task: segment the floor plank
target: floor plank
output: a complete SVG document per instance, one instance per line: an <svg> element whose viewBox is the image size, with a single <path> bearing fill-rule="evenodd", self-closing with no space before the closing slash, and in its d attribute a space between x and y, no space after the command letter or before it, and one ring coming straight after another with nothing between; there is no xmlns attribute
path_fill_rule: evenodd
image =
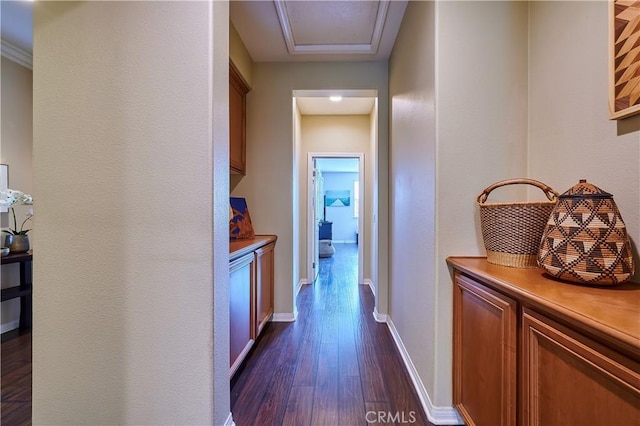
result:
<svg viewBox="0 0 640 426"><path fill-rule="evenodd" d="M0 346L1 358L1 377L0 381L1 407L0 424L5 425L31 425L31 386L32 380L31 333L26 333L10 333L3 336Z"/></svg>

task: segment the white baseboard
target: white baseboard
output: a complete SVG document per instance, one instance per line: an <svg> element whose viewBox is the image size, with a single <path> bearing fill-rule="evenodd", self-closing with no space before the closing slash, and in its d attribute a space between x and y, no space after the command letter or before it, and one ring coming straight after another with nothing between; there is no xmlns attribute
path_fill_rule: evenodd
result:
<svg viewBox="0 0 640 426"><path fill-rule="evenodd" d="M331 240L332 242L332 244L356 244L356 241L354 240Z"/></svg>
<svg viewBox="0 0 640 426"><path fill-rule="evenodd" d="M0 333L3 333L19 328L20 323L19 319L12 321L0 325Z"/></svg>
<svg viewBox="0 0 640 426"><path fill-rule="evenodd" d="M381 323L387 323L388 319L388 315L384 314L381 314L378 312L376 307L374 307L373 316L376 322Z"/></svg>
<svg viewBox="0 0 640 426"><path fill-rule="evenodd" d="M235 426L235 424L233 420L232 413L229 413L228 417L224 424L224 426Z"/></svg>
<svg viewBox="0 0 640 426"><path fill-rule="evenodd" d="M375 299L376 294L375 293L375 288L373 283L371 279L365 278L363 284L364 285L368 285Z"/></svg>
<svg viewBox="0 0 640 426"><path fill-rule="evenodd" d="M296 321L297 317L297 311L293 313L274 313L271 320L273 322L292 322Z"/></svg>
<svg viewBox="0 0 640 426"><path fill-rule="evenodd" d="M401 355L419 398L423 408L427 415L429 421L436 425L464 425L464 422L454 407L442 407L434 406L420 377L407 351L391 318L387 318L386 321L396 345Z"/></svg>
<svg viewBox="0 0 640 426"><path fill-rule="evenodd" d="M295 293L294 298L297 297L297 296L301 289L303 285L307 285L311 284L307 279L303 278L301 278L298 283L296 288L296 292Z"/></svg>

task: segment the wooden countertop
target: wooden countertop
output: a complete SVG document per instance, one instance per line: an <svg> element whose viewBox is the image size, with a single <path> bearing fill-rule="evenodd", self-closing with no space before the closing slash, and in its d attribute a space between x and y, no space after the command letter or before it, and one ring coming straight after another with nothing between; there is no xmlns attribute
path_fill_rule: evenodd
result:
<svg viewBox="0 0 640 426"><path fill-rule="evenodd" d="M255 239L235 240L230 240L230 261L240 257L257 249L277 240L277 235L256 235Z"/></svg>
<svg viewBox="0 0 640 426"><path fill-rule="evenodd" d="M598 287L574 284L552 279L542 269L534 268L529 269L505 267L488 263L484 257L448 257L446 263L471 277L477 279L519 300L524 306L528 306L577 326L593 335L596 339L603 339L635 357L640 359L640 284L629 282L621 285L605 287Z"/></svg>

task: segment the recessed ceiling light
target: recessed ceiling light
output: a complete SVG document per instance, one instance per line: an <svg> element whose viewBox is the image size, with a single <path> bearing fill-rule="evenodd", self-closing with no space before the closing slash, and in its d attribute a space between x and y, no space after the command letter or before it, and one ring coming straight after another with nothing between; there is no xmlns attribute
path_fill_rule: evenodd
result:
<svg viewBox="0 0 640 426"><path fill-rule="evenodd" d="M342 96L336 95L332 96L331 95L329 99L334 102L340 102L342 100Z"/></svg>

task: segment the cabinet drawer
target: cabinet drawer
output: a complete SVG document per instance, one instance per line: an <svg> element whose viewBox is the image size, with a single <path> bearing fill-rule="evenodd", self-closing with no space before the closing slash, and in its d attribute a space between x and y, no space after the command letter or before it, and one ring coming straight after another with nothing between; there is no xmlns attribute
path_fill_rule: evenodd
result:
<svg viewBox="0 0 640 426"><path fill-rule="evenodd" d="M524 425L588 425L592 426L629 425L640 425L640 364L532 310L524 308L522 319L522 346L523 350L522 363L523 381L522 385L523 421Z"/></svg>

